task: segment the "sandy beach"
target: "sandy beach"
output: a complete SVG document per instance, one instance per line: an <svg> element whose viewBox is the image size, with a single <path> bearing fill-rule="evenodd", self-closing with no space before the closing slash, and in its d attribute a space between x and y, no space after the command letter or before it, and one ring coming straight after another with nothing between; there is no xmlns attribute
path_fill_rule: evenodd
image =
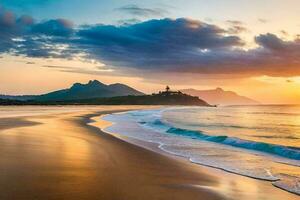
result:
<svg viewBox="0 0 300 200"><path fill-rule="evenodd" d="M89 125L91 119L104 114L149 107L135 106L101 106L97 107L49 107L45 108L37 107L22 107L2 108L0 120L0 199L62 199L66 200L73 199L107 199L111 200L156 199L201 199L205 200L222 199L262 199L267 200L275 199L296 200L300 197L273 187L270 182L260 181L193 164L185 160L157 152L155 150L142 148L106 133L96 127ZM100 120L95 124L100 128L109 125ZM41 110L33 115L31 110Z"/></svg>

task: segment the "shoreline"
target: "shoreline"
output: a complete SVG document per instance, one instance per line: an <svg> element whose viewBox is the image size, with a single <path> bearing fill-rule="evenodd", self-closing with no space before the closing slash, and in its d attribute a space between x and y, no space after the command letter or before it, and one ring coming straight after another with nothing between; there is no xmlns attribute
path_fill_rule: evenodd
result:
<svg viewBox="0 0 300 200"><path fill-rule="evenodd" d="M102 130L108 134L110 134L122 140L131 144L136 145L138 146L162 155L173 158L177 160L182 160L185 162L189 162L197 166L202 167L208 168L208 170L214 172L215 170L217 171L221 171L220 175L221 174L229 174L231 175L243 177L249 179L254 179L252 180L268 183L271 187L275 187L274 188L293 195L299 196L299 194L285 189L272 184L276 182L276 180L272 181L272 180L265 179L249 176L236 173L229 171L225 169L212 166L199 163L195 162L192 160L186 157L179 155L173 153L163 149L164 148L160 147L164 145L155 142L145 141L136 138L125 136L123 136L118 133L113 133L106 130L105 129L113 125L115 123L108 121L107 121L102 118L106 115L100 115L102 116L93 117L93 120L105 122L107 122L107 126L100 127L96 125L95 127L97 127ZM92 125L93 127L93 123L89 123Z"/></svg>
<svg viewBox="0 0 300 200"><path fill-rule="evenodd" d="M24 117L28 121L37 122L31 126L17 126L19 122L15 121L16 128L0 130L0 152L4 152L0 158L0 198L5 199L81 199L107 199L111 200L128 199L179 199L205 199L209 200L218 199L241 199L245 200L260 199L276 199L295 200L299 197L280 190L264 182L238 176L207 167L201 166L170 156L160 154L125 141L88 124L92 122L93 118L100 115L129 110L134 110L152 107L122 106L102 106L95 108L78 110L61 113L45 113L39 115ZM9 119L14 121L13 117ZM104 126L109 124L101 124Z"/></svg>

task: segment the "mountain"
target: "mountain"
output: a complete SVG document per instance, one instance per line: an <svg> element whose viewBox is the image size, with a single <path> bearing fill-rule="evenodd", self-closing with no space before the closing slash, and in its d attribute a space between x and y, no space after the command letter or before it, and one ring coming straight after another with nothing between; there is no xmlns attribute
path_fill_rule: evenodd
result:
<svg viewBox="0 0 300 200"><path fill-rule="evenodd" d="M109 85L104 84L96 80L87 82L87 84L76 83L71 87L67 89L64 89L56 91L41 95L26 95L20 96L0 95L0 99L14 100L23 101L31 100L38 101L56 101L73 100L84 99L99 98L106 97L125 96L132 95L134 96L143 95L145 94L132 88L126 85L118 83Z"/></svg>
<svg viewBox="0 0 300 200"><path fill-rule="evenodd" d="M254 100L247 97L241 96L234 92L230 91L225 91L221 88L215 88L217 89L209 90L202 90L188 89L180 90L185 93L193 96L197 96L211 104L216 105L253 105L260 104L260 103Z"/></svg>
<svg viewBox="0 0 300 200"><path fill-rule="evenodd" d="M39 101L61 101L70 100L87 99L107 97L123 96L134 95L132 96L144 95L143 93L136 90L126 85L118 83L109 85L104 84L96 80L92 80L94 81L90 81L86 84L76 83L71 87L70 88L56 91L46 94L35 97L34 100Z"/></svg>

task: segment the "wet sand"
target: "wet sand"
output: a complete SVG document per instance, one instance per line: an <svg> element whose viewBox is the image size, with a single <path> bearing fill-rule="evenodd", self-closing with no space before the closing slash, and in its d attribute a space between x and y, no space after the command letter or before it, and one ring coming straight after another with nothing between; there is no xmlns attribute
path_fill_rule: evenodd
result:
<svg viewBox="0 0 300 200"><path fill-rule="evenodd" d="M97 199L122 200L133 199L203 199L207 200L214 199L245 199L252 197L251 199L279 199L292 200L299 197L274 188L269 183L246 178L193 164L186 161L154 152L129 143L101 131L95 127L87 125L92 117L123 110L144 108L139 106L109 106L103 107L84 108L67 112L55 112L50 107L49 113L45 112L31 116L25 114L21 117L0 117L0 200L15 199L62 199L66 200L71 199ZM100 126L106 126L105 122L98 122ZM63 110L69 108L58 108Z"/></svg>

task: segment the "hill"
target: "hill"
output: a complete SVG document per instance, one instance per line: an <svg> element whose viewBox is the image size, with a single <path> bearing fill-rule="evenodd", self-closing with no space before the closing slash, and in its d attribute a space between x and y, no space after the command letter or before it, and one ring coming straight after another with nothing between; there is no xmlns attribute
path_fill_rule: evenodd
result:
<svg viewBox="0 0 300 200"><path fill-rule="evenodd" d="M73 84L73 86L68 89L65 89L38 96L38 97L33 100L42 101L60 101L75 100L84 99L101 98L105 97L124 96L132 95L136 96L140 95L144 95L143 93L136 90L126 85L118 83L116 84L107 85L100 82L96 80L92 81L90 81L86 84L77 83Z"/></svg>
<svg viewBox="0 0 300 200"><path fill-rule="evenodd" d="M22 101L34 99L36 96L34 95L1 95L0 93L0 99L5 99L14 100L18 100Z"/></svg>
<svg viewBox="0 0 300 200"><path fill-rule="evenodd" d="M84 99L62 100L64 101L58 100L43 101L35 100L22 101L16 100L7 100L0 99L0 105L179 105L202 106L210 106L208 103L196 97L191 96L180 92L172 93L165 92L161 92L158 94L147 95L137 96L126 96L112 97L98 98Z"/></svg>
<svg viewBox="0 0 300 200"><path fill-rule="evenodd" d="M67 89L64 89L52 92L46 94L33 96L33 95L18 96L0 95L0 99L5 99L25 101L27 100L44 101L60 101L75 100L82 99L101 98L105 97L124 96L132 95L136 96L145 94L132 88L126 85L118 83L109 85L104 84L96 80L87 82L87 84L76 83L71 87Z"/></svg>
<svg viewBox="0 0 300 200"><path fill-rule="evenodd" d="M202 90L188 89L180 90L183 92L190 95L197 96L211 104L216 105L253 105L260 104L260 103L254 100L247 97L241 96L234 92L230 91L225 91L221 88L215 88L217 89L209 90Z"/></svg>
<svg viewBox="0 0 300 200"><path fill-rule="evenodd" d="M196 97L181 93L169 95L164 93L161 93L157 94L138 96L125 96L106 98L97 98L93 99L77 100L60 102L56 102L56 103L65 104L72 104L93 105L180 105L201 106L210 106L208 103Z"/></svg>

